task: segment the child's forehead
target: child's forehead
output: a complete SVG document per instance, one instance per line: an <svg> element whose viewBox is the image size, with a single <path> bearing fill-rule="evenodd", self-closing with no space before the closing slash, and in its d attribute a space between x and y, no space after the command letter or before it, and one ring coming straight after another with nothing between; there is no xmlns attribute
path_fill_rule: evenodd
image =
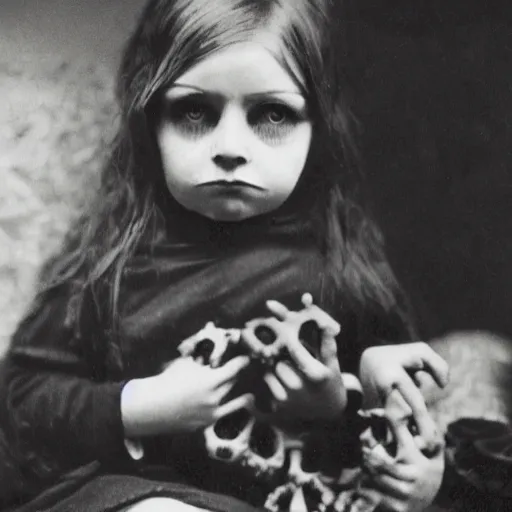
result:
<svg viewBox="0 0 512 512"><path fill-rule="evenodd" d="M271 93L279 93L293 95L302 95L302 92L295 79L283 65L277 55L277 51L257 41L234 44L211 54L191 67L171 84L168 94L174 95L187 88L228 97L248 97Z"/></svg>

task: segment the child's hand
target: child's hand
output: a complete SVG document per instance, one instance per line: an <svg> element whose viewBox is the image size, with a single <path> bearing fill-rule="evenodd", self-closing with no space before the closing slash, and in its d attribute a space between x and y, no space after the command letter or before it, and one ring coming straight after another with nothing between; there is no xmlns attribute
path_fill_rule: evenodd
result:
<svg viewBox="0 0 512 512"><path fill-rule="evenodd" d="M199 364L189 357L179 358L171 362L161 374L143 379L136 379L128 382L122 393L121 406L125 432L128 437L137 437L147 435L154 435L196 430L210 425L220 418L242 407L251 407L253 396L249 394L238 397L227 403L222 403L235 384L237 375L249 362L249 358L240 356L215 369Z"/></svg>
<svg viewBox="0 0 512 512"><path fill-rule="evenodd" d="M422 448L428 451L433 451L437 449L438 438L435 427L427 410L424 397L418 387L418 383L413 380L414 376L413 372L427 373L434 379L438 386L443 387L448 383L449 368L444 359L440 356L425 343L421 342L414 343L372 347L365 350L361 358L359 375L364 391L365 403L366 407L381 407L394 389L398 390L411 409L421 438L418 442L423 443Z"/></svg>
<svg viewBox="0 0 512 512"><path fill-rule="evenodd" d="M331 419L338 418L345 409L347 399L346 390L344 386L337 356L337 346L333 337L323 337L320 349L320 360L316 359L302 344L295 336L289 338L288 352L292 363L282 361L277 364L274 373L267 373L264 378L274 398L274 410L277 415L284 418L317 419ZM268 301L268 308L279 317L284 318L289 312L285 306L275 301Z"/></svg>
<svg viewBox="0 0 512 512"><path fill-rule="evenodd" d="M399 512L418 512L423 510L432 503L440 488L444 471L444 458L443 441L438 433L437 440L437 451L426 456L420 449L415 438L408 428L408 416L411 410L404 401L399 392L395 390L390 394L386 404L386 415L397 444L397 452L392 464L382 464L376 471L372 472L371 483L382 495L383 499L382 504L384 509ZM429 416L430 429L434 430L435 426L433 421Z"/></svg>

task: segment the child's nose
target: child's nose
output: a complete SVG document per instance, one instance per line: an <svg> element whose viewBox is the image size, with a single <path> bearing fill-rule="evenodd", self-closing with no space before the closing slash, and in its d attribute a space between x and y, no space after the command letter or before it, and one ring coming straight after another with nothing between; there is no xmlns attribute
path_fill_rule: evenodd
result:
<svg viewBox="0 0 512 512"><path fill-rule="evenodd" d="M247 126L247 122L243 116L238 111L232 111L225 114L217 126L213 144L212 158L215 164L227 171L231 171L242 165L246 164L249 160L249 156Z"/></svg>
<svg viewBox="0 0 512 512"><path fill-rule="evenodd" d="M213 158L216 165L226 171L232 171L241 166L248 162L244 157L236 156L232 157L224 155L218 155Z"/></svg>

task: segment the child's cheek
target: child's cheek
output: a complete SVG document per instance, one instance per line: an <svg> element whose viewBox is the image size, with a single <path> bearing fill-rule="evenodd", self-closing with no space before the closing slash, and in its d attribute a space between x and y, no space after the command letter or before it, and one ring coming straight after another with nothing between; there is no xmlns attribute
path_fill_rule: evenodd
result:
<svg viewBox="0 0 512 512"><path fill-rule="evenodd" d="M211 144L208 137L204 137L193 141L185 139L177 143L178 149L177 158L181 163L185 170L187 176L202 179L204 176L208 168L212 165L211 150Z"/></svg>
<svg viewBox="0 0 512 512"><path fill-rule="evenodd" d="M266 173L272 177L276 184L280 182L285 186L290 186L291 182L297 181L303 172L309 151L311 139L311 130L304 126L290 134L288 138L283 140L278 144L269 145L261 142L255 152L257 161L260 167L266 168Z"/></svg>
<svg viewBox="0 0 512 512"><path fill-rule="evenodd" d="M159 135L158 140L164 171L167 176L176 181L194 183L201 180L206 170L211 164L210 151L211 145L206 137L193 139L180 134L171 128L162 131Z"/></svg>

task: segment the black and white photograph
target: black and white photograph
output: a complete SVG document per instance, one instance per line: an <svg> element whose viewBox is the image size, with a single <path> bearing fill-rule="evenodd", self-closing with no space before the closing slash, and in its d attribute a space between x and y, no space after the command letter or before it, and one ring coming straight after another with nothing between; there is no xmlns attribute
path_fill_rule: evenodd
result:
<svg viewBox="0 0 512 512"><path fill-rule="evenodd" d="M502 0L7 0L0 0L0 512L506 512L512 510L512 3Z"/></svg>

